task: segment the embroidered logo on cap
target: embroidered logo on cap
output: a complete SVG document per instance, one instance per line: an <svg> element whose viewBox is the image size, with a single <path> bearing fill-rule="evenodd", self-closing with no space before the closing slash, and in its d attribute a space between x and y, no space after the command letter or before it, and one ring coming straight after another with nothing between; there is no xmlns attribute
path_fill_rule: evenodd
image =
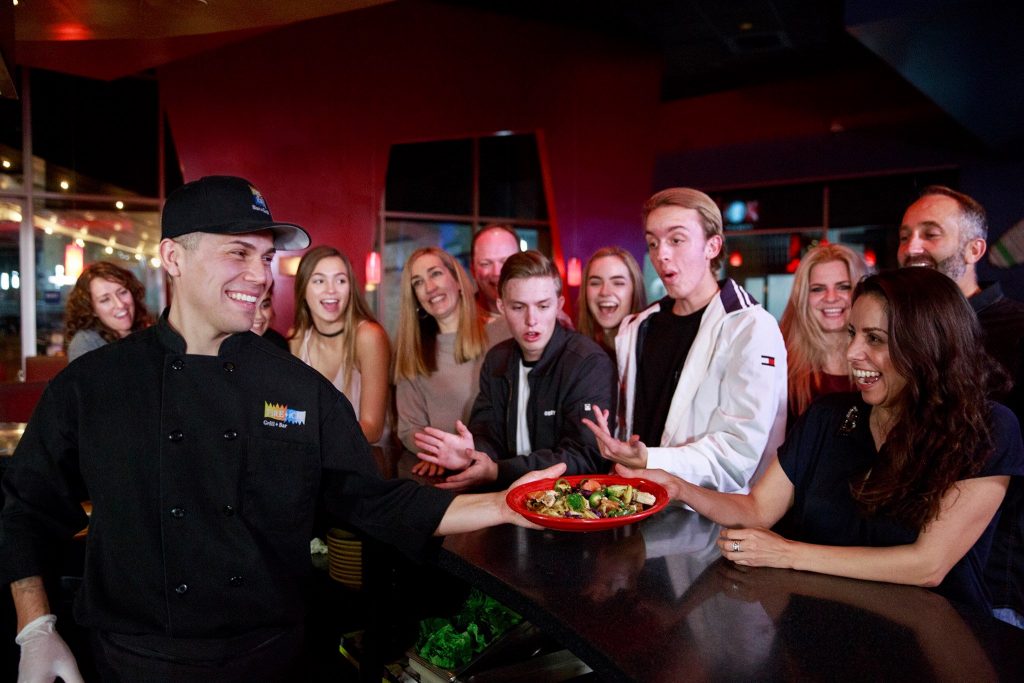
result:
<svg viewBox="0 0 1024 683"><path fill-rule="evenodd" d="M270 217L270 212L265 200L259 190L250 185L249 186L253 196L252 205L252 209L263 213Z"/></svg>
<svg viewBox="0 0 1024 683"><path fill-rule="evenodd" d="M288 408L288 405L264 402L264 408L263 425L275 427L286 429L290 425L304 425L306 420L306 412Z"/></svg>

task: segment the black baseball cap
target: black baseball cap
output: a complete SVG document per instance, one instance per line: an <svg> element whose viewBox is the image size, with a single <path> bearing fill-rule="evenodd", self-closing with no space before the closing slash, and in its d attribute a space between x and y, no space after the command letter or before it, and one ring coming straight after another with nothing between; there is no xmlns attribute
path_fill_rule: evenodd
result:
<svg viewBox="0 0 1024 683"><path fill-rule="evenodd" d="M283 250L301 250L309 246L310 238L307 232L298 225L274 221L264 197L254 185L243 178L232 176L207 176L186 184L172 193L166 200L162 214L162 238L169 239L195 232L222 234L235 234L269 230L274 234L274 247Z"/></svg>

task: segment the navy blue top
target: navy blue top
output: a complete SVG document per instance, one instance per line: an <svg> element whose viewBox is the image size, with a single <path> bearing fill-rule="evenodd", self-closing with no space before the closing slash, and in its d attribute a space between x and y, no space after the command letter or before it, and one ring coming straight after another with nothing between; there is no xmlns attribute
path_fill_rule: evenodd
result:
<svg viewBox="0 0 1024 683"><path fill-rule="evenodd" d="M865 517L859 510L850 490L850 482L866 473L879 457L868 424L871 407L864 402L858 392L828 395L813 403L792 429L779 452L779 464L795 487L794 505L787 518L794 540L827 545L881 547L910 544L916 540L918 532L887 516ZM950 571L935 590L948 598L990 611L990 596L982 578L991 544L998 513L971 549ZM1002 404L992 403L989 423L994 451L977 477L1024 474L1024 451L1017 418Z"/></svg>

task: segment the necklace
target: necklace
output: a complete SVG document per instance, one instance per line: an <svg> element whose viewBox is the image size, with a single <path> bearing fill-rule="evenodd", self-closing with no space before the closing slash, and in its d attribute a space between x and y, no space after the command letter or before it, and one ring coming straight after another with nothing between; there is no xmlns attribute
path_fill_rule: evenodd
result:
<svg viewBox="0 0 1024 683"><path fill-rule="evenodd" d="M336 337L340 335L344 332L344 327L335 332L331 333L323 333L313 322L313 328L319 336L326 338L332 338Z"/></svg>

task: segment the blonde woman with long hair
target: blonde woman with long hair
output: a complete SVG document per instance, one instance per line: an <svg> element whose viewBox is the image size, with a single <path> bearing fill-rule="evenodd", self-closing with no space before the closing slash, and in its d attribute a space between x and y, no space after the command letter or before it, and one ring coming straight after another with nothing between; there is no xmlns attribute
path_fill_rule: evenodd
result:
<svg viewBox="0 0 1024 683"><path fill-rule="evenodd" d="M394 371L396 390L398 436L405 447L414 452L419 450L414 441L414 434L428 426L450 431L454 430L456 421L467 422L478 388L480 367L488 346L484 322L473 299L473 286L461 265L448 253L436 247L425 247L416 250L408 259L402 273L400 288L400 308ZM437 465L420 460L413 468L413 474L436 476L444 473L444 469Z"/></svg>
<svg viewBox="0 0 1024 683"><path fill-rule="evenodd" d="M826 394L854 390L847 366L846 351L849 340L847 325L853 290L866 272L863 258L846 246L826 243L810 249L803 258L795 274L792 291L781 320L781 328L788 354L788 386L789 410L792 418L801 415L815 398Z"/></svg>
<svg viewBox="0 0 1024 683"><path fill-rule="evenodd" d="M300 260L295 279L295 318L289 346L293 354L328 378L350 400L365 437L371 443L379 441L384 434L389 396L390 345L386 331L376 320L361 294L348 258L341 251L329 246L319 246L308 251Z"/></svg>
<svg viewBox="0 0 1024 683"><path fill-rule="evenodd" d="M627 315L640 312L647 307L643 280L638 263L631 253L617 246L602 247L592 255L585 267L579 293L578 308L578 328L580 333L595 340L614 357L615 353L614 340L622 321Z"/></svg>

